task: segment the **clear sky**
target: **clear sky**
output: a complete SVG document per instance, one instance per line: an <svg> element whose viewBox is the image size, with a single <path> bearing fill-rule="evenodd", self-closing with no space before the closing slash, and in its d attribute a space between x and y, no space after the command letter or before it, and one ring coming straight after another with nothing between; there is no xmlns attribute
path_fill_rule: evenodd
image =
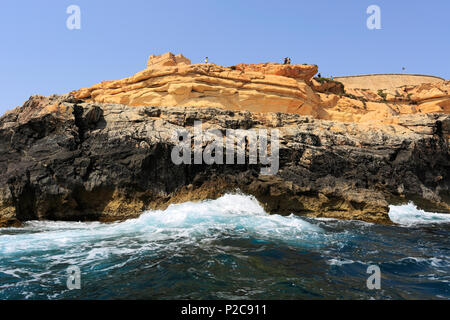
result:
<svg viewBox="0 0 450 320"><path fill-rule="evenodd" d="M182 53L194 63L201 63L206 55L212 62L224 65L243 63L280 62L286 56L290 56L293 63L309 63L318 65L323 76L332 76L372 73L401 73L404 66L407 73L430 74L450 79L450 0L444 0L308 0L208 0L173 0L169 1L137 0L118 1L96 0L1 0L0 7L0 114L23 103L32 94L49 95L53 93L63 94L78 88L87 87L104 80L114 80L129 76L145 68L148 55L169 52ZM369 30L366 25L368 5L377 4L381 9L381 30ZM78 5L81 10L81 30L69 30L66 26L68 5Z"/></svg>

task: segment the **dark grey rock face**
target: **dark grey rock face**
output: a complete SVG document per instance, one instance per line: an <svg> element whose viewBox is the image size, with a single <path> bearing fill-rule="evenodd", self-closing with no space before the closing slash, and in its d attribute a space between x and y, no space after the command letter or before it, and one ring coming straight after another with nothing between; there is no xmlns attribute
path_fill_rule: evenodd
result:
<svg viewBox="0 0 450 320"><path fill-rule="evenodd" d="M34 96L21 107L7 113L0 120L0 225L7 226L33 219L114 221L137 216L145 209L163 208L172 203L218 197L227 192L239 191L253 195L272 213L356 219L380 223L389 223L388 204L412 200L424 209L450 213L449 197L450 175L449 138L450 116L434 114L400 116L396 125L374 125L325 121L292 114L260 114L209 108L159 107L132 107L120 105L86 103L68 96L53 96L49 98ZM173 135L176 130L186 129L192 132L195 119L202 121L204 129L278 129L280 133L279 170L275 176L260 175L261 165L238 165L174 164L170 158L175 142Z"/></svg>

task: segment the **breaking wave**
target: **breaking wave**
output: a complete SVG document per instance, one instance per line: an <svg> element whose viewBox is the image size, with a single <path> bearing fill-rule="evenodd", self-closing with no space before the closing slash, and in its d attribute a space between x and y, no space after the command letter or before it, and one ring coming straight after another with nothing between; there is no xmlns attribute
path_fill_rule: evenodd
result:
<svg viewBox="0 0 450 320"><path fill-rule="evenodd" d="M390 216L393 221L410 227L382 226L365 223L327 219L315 219L267 214L254 197L237 194L228 194L218 199L172 205L165 210L147 211L138 218L112 224L38 221L29 222L22 228L0 229L0 299L241 299L252 299L389 298L450 298L449 279L449 229L443 229L415 227L416 223L448 221L445 216L423 212L410 205L391 208ZM377 263L381 268L386 289L376 293L366 289L367 267ZM67 270L71 266L78 266L82 273L82 289L69 291L66 286Z"/></svg>
<svg viewBox="0 0 450 320"><path fill-rule="evenodd" d="M426 224L450 223L450 214L446 214L434 213L426 212L417 208L413 203L410 203L406 205L396 206L391 206L389 214L391 220L396 223L407 226Z"/></svg>

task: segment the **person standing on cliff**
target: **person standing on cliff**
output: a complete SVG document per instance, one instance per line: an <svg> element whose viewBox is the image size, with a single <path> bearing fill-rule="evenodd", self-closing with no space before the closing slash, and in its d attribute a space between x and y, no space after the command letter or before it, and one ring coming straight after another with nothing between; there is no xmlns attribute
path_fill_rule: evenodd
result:
<svg viewBox="0 0 450 320"><path fill-rule="evenodd" d="M288 59L290 58L287 57L285 58L284 59L284 65L288 64Z"/></svg>
<svg viewBox="0 0 450 320"><path fill-rule="evenodd" d="M209 58L207 57L205 57L205 63L208 64Z"/></svg>
<svg viewBox="0 0 450 320"><path fill-rule="evenodd" d="M291 63L291 59L289 56L287 59L287 64L290 65Z"/></svg>

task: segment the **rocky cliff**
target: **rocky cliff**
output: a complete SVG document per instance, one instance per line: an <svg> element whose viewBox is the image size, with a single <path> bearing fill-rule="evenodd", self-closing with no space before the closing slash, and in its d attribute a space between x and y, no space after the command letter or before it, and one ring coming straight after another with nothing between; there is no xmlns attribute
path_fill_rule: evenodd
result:
<svg viewBox="0 0 450 320"><path fill-rule="evenodd" d="M0 120L0 226L17 225L24 221L36 219L114 221L137 216L147 209L164 208L172 203L215 198L227 192L242 192L253 195L272 213L356 219L389 224L388 205L412 200L423 209L450 213L450 168L449 145L450 127L448 82L406 88L396 96L383 96L363 90L349 93L339 83L325 79L313 79L318 67L310 65L283 66L278 64L238 65L229 68L210 64L190 65L190 61L181 55L150 56L147 69L130 78L106 82L62 96L33 96L24 105L5 114ZM219 129L222 133L228 129L278 129L280 133L279 170L276 175L261 175L261 164L174 164L171 155L175 142L173 133L184 128L192 133L195 120L200 120L206 129Z"/></svg>

